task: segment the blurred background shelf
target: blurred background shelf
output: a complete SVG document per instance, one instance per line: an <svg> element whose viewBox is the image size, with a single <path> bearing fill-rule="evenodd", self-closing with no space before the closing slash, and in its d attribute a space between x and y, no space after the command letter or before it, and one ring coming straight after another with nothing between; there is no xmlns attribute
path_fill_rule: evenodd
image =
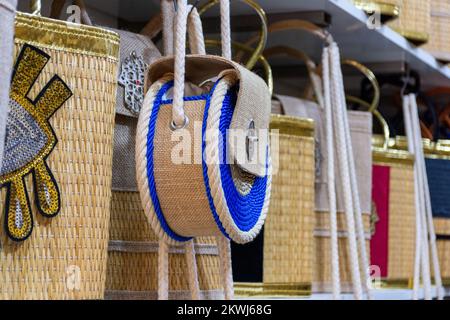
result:
<svg viewBox="0 0 450 320"><path fill-rule="evenodd" d="M387 26L383 25L377 29L369 29L367 25L367 15L361 10L357 8L348 0L275 0L257 0L268 15L270 21L283 18L304 18L309 15L309 19L323 26L328 24L328 28L339 45L343 57L353 59L366 64L376 72L402 72L406 63L413 69L419 72L424 88L450 85L450 68L440 63L429 53L413 44ZM144 1L140 0L86 0L94 21L103 24L137 30L145 24L159 9L159 0ZM278 34L269 36L268 46L285 44L302 49L318 62L322 48L322 43L306 34L286 31ZM248 20L248 16L253 12L241 1L233 0L231 13L234 17L234 38L240 40L248 39L250 31L257 26L253 20ZM210 32L215 26L218 31L217 23L205 20L205 29ZM29 0L19 0L19 8L26 11ZM285 67L286 61L281 61L274 60L273 65L281 68ZM44 14L48 11L50 0L43 0ZM218 8L207 13L208 17L218 16ZM292 72L296 72L296 68L291 68ZM199 5L206 1L200 0Z"/></svg>

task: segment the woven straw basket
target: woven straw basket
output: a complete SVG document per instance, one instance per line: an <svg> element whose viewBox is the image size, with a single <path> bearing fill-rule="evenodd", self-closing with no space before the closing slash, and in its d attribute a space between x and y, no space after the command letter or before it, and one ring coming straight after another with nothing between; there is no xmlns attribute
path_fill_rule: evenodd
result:
<svg viewBox="0 0 450 320"><path fill-rule="evenodd" d="M450 61L450 1L446 0L431 0L431 24L430 39L425 48L431 53L439 60L449 63Z"/></svg>
<svg viewBox="0 0 450 320"><path fill-rule="evenodd" d="M406 38L417 45L426 43L429 39L431 31L430 9L431 10L430 0L390 0L386 2L396 3L400 9L400 13L398 18L388 23L389 26Z"/></svg>
<svg viewBox="0 0 450 320"><path fill-rule="evenodd" d="M19 13L16 18L15 57L25 44L31 44L46 53L50 58L31 89L28 97L35 97L56 73L66 83L73 94L52 116L49 121L58 141L46 161L59 188L60 208L58 216L51 219L45 218L40 215L34 201L30 201L34 220L34 227L30 237L25 241L18 243L9 240L4 232L1 233L0 266L0 299L102 299L104 294L111 195L112 147L118 54L118 35L98 28L81 26L35 16ZM34 188L29 174L25 180L29 198L34 199ZM0 192L3 200L6 192L4 187Z"/></svg>
<svg viewBox="0 0 450 320"><path fill-rule="evenodd" d="M270 126L272 131L271 140L277 139L279 148L275 148L272 141L272 156L273 166L272 190L269 211L263 232L263 283L235 283L235 294L246 296L254 295L273 296L294 296L305 295L311 293L313 248L314 196L314 121L310 119L285 116L272 114ZM276 134L274 130L279 130Z"/></svg>
<svg viewBox="0 0 450 320"><path fill-rule="evenodd" d="M397 285L406 286L413 275L415 244L415 215L414 192L414 171L413 158L408 152L401 150L374 148L373 155L374 166L389 167L388 198L387 245L387 268L385 280L388 285Z"/></svg>
<svg viewBox="0 0 450 320"><path fill-rule="evenodd" d="M132 299L157 299L158 239L148 223L143 211L138 193L113 191L111 210L110 236L105 298L125 300ZM218 251L214 237L202 237L195 240L196 246L199 282L202 293L201 299L223 299L223 294ZM169 262L169 295L171 299L190 299L186 261L184 253L184 247L178 247L172 246Z"/></svg>

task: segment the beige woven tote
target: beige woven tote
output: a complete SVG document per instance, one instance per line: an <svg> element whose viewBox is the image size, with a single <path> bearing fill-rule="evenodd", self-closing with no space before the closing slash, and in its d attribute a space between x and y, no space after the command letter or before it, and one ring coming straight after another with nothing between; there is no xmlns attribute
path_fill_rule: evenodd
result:
<svg viewBox="0 0 450 320"><path fill-rule="evenodd" d="M0 116L0 163L2 162L6 130L6 124L9 107L8 108L9 94L10 80L13 64L12 57L13 59L13 48L14 26L14 19L16 10L17 0L0 0L0 24L2 32L2 36L0 40Z"/></svg>
<svg viewBox="0 0 450 320"><path fill-rule="evenodd" d="M388 208L389 212L388 227L388 253L387 276L384 280L388 286L396 286L407 287L412 279L414 270L416 223L416 216L414 194L414 157L405 150L396 150L388 147L386 145L374 146L373 153L373 159L374 165L382 166L386 166L390 168L389 192L389 199ZM386 124L384 121L384 129L387 133L387 137L390 135Z"/></svg>
<svg viewBox="0 0 450 320"><path fill-rule="evenodd" d="M448 31L450 28L450 1L446 0L431 0L430 37L429 42L423 47L428 51L436 58L447 63L450 63L450 35Z"/></svg>
<svg viewBox="0 0 450 320"><path fill-rule="evenodd" d="M374 98L371 104L351 97L349 99L355 101L366 108L371 109L376 120L380 123L383 130L383 135L375 135L372 140L373 145L372 150L373 165L389 167L390 172L389 189L389 196L388 211L389 209L388 232L386 235L388 239L387 254L387 277L383 279L387 285L407 287L413 274L415 247L415 232L416 224L415 220L414 179L414 163L413 156L405 150L398 150L390 147L389 130L387 123L381 115L375 108L378 104L378 98ZM372 219L368 222L371 224L370 231L372 234L375 230L377 219L377 210L372 202ZM375 79L372 84L378 94L379 94L378 82ZM369 79L376 76L370 74ZM374 175L373 179L377 179Z"/></svg>
<svg viewBox="0 0 450 320"><path fill-rule="evenodd" d="M31 230L23 228L35 225L28 239L20 243L15 243L8 239L5 232L1 233L0 268L0 297L4 299L102 299L104 294L111 196L112 150L115 99L117 82L114 76L117 72L119 48L119 39L117 34L97 28L62 22L24 13L18 13L15 22L15 46L16 68L15 77L26 81L13 82L11 97L18 99L17 92L27 92L27 87L32 86L28 96L32 99L40 94L35 102L46 114L50 122L45 122L37 115L27 120L36 122L44 132L54 132L47 135L47 142L53 149L46 147L21 169L1 177L2 181L10 179L13 192L28 191L30 211L23 204L23 193L9 195L8 199L20 199L20 207L16 207L15 215L16 220L9 224L11 235L22 236ZM7 192L4 187L1 192L3 200ZM25 185L17 183L23 176ZM35 9L39 8L39 2L33 2ZM16 120L10 113L11 124ZM26 100L20 100L22 104L27 106ZM32 184L30 171L35 178ZM56 213L60 213L56 217L48 219ZM15 104L16 112L21 110ZM13 167L20 163L12 162Z"/></svg>

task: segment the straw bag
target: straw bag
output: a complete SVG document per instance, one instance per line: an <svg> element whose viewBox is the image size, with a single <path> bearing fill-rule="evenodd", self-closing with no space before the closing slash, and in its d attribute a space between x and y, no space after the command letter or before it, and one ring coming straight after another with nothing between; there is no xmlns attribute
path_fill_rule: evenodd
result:
<svg viewBox="0 0 450 320"><path fill-rule="evenodd" d="M331 280L331 252L329 224L329 215L323 214L328 212L327 172L325 164L327 160L327 147L325 141L325 133L324 110L324 99L322 89L322 80L314 64L306 55L299 51L284 47L275 47L266 50L264 55L283 53L298 59L304 60L309 72L312 88L319 105L307 101L288 97L276 96L282 102L273 104L273 111L285 109L286 114L315 119L315 149L316 171L315 204L316 212L315 217L317 230L314 242L321 241L328 242L328 247L317 245L313 252L313 282L317 283L315 290L324 291L323 279L327 277ZM364 159L356 163L358 175L359 201L364 212L370 213L370 184L366 183L370 180L370 171L371 163L370 150L371 116L368 112L347 112L352 132L352 140L358 159ZM319 38L324 42L332 43L331 36L319 28L304 21L295 19L279 21L268 26L269 31L300 30L306 31ZM317 261L323 261L327 264L327 270L315 267ZM341 211L340 220L344 218L342 211L343 201L341 192L338 203ZM348 255L343 254L340 262L348 265ZM360 247L361 259L367 261L366 256ZM308 261L308 255L303 255L303 261ZM348 266L340 270L349 270ZM370 218L366 216L367 223ZM310 236L307 232L305 237ZM339 186L342 181L338 181Z"/></svg>
<svg viewBox="0 0 450 320"><path fill-rule="evenodd" d="M17 0L0 0L0 24L2 32L2 36L0 40L0 116L0 164L2 161L3 157L6 129L7 117L9 109L8 107L9 95L10 79L13 63L13 48L14 26L14 20Z"/></svg>
<svg viewBox="0 0 450 320"><path fill-rule="evenodd" d="M118 174L113 180L113 193L111 207L111 219L108 264L105 299L157 299L158 242L158 238L148 223L137 190L135 175L135 163L129 161L129 155L135 153L135 142L137 119L124 104L124 96L119 94L116 109L115 137L113 163L113 171ZM195 240L195 247L200 293L200 299L224 299L217 244L214 237L202 237ZM184 247L176 246L171 246L169 258L169 299L191 299L189 288L187 266ZM118 31L122 36L121 40L122 62L123 66L127 64L127 57L133 59L132 54L127 48L134 48L141 46L140 53L151 52L152 62L161 55L155 49L148 36L138 35L122 31ZM167 11L168 0L161 4L165 23L169 24L173 14ZM195 22L194 15L198 15L195 8L191 11L189 21L190 25ZM145 33L152 34L155 28L160 29L159 25L153 25L151 31L147 26ZM169 40L165 39L164 46L167 50Z"/></svg>
<svg viewBox="0 0 450 320"><path fill-rule="evenodd" d="M269 91L264 81L246 69L230 60L231 52L229 33L229 1L221 0L222 36L222 47L224 58L202 54L185 56L185 38L187 15L187 4L185 0L179 0L177 4L175 32L175 57L161 58L150 67L148 80L150 84L137 125L136 162L138 187L146 216L160 241L159 251L158 297L166 300L168 285L168 244L185 245L188 258L189 287L193 298L199 297L198 283L195 279L196 268L192 237L216 236L219 244L219 251L226 298L232 298L233 294L229 244L226 238L243 243L250 241L258 234L264 221L269 203L271 180L271 171L267 135L270 107ZM179 135L183 134L194 138L194 150L184 150L182 159L173 156L173 149L177 147L172 134ZM183 97L185 79L202 91L200 95ZM199 140L193 129L199 126L201 130ZM213 86L202 87L203 82ZM236 138L246 143L236 142ZM173 100L170 91L173 87Z"/></svg>
<svg viewBox="0 0 450 320"><path fill-rule="evenodd" d="M272 191L268 217L263 231L254 242L245 246L232 245L234 269L234 279L238 282L235 286L236 294L243 296L297 296L311 293L312 272L314 200L314 156L315 152L314 131L314 120L307 116L294 116L282 115L289 112L282 107L284 99L300 100L290 97L274 96L270 126L271 131L273 172ZM313 112L319 109L309 106ZM273 83L269 75L268 84ZM276 140L278 148L273 147ZM308 105L308 100L303 102ZM267 74L271 75L270 69Z"/></svg>
<svg viewBox="0 0 450 320"><path fill-rule="evenodd" d="M314 202L314 123L312 119L273 114L270 123L272 141L278 141L278 148L273 148L272 158L275 168L272 183L272 191L268 217L263 231L253 243L243 246L233 245L232 249L234 268L234 279L239 282L235 285L236 294L243 296L261 295L266 296L296 296L309 294L311 290L312 272Z"/></svg>
<svg viewBox="0 0 450 320"><path fill-rule="evenodd" d="M410 41L417 45L423 44L429 41L431 30L431 20L430 16L431 8L430 0L395 0L398 4L400 11L398 19L387 23L389 26Z"/></svg>
<svg viewBox="0 0 450 320"><path fill-rule="evenodd" d="M1 234L2 247L0 251L0 297L6 299L103 299L106 265L111 194L112 148L116 83L114 76L117 72L119 39L117 34L97 28L81 26L18 12L15 22L15 48L16 64L11 86L9 125L8 136L6 142L8 152L2 167L4 172L0 179L3 185L2 200L6 195L4 223L8 231ZM21 134L20 123L28 126L35 138L31 141ZM13 243L6 235L16 240L27 240L21 243ZM34 112L38 107L41 112Z"/></svg>

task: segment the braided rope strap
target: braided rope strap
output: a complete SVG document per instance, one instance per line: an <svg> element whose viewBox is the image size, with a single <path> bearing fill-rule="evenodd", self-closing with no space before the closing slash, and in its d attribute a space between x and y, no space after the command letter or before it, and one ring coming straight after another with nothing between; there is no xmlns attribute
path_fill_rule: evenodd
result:
<svg viewBox="0 0 450 320"><path fill-rule="evenodd" d="M336 199L335 171L334 168L334 151L333 146L335 142L333 135L333 125L331 99L329 48L325 46L322 57L323 79L323 105L325 110L327 154L328 154L327 160L328 200L329 204L330 220L331 242L331 269L332 287L333 299L337 300L341 300L341 287L339 261L338 236L337 218Z"/></svg>

